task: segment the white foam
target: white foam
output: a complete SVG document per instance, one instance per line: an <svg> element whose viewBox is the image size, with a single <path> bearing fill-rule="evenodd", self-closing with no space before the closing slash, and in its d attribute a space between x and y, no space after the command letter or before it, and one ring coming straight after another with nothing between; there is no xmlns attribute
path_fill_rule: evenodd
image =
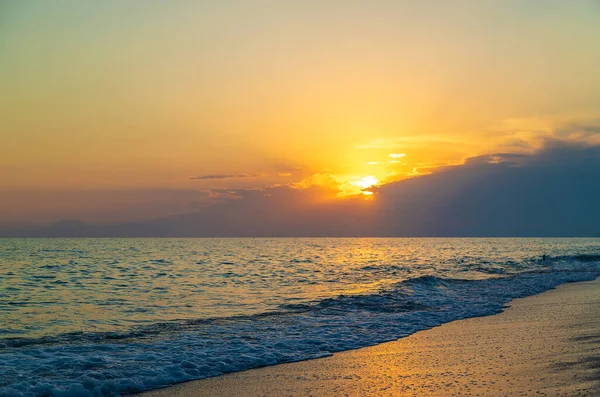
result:
<svg viewBox="0 0 600 397"><path fill-rule="evenodd" d="M0 396L109 396L132 393L173 384L262 366L326 356L334 352L362 347L396 339L455 319L499 313L509 300L541 292L565 282L590 280L600 275L596 262L586 264L586 270L580 271L581 265L565 265L555 272L526 273L519 276L476 281L443 279L427 276L400 283L392 290L370 295L344 296L315 303L297 311L259 316L165 325L148 328L147 332L115 342L94 337L97 343L89 343L89 339L58 340L53 344L40 344L33 340L31 344L10 346L0 349Z"/></svg>

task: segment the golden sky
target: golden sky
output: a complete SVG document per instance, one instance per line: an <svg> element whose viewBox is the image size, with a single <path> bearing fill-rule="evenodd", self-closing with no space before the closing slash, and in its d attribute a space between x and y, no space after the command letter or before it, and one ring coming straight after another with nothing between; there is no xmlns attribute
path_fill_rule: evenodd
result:
<svg viewBox="0 0 600 397"><path fill-rule="evenodd" d="M326 185L342 194L359 193L361 188L428 172L438 166L459 163L468 157L486 153L535 150L537 137L556 135L562 124L598 118L600 103L600 3L592 0L372 1L191 1L99 2L63 1L4 2L0 9L0 191L21 191L258 188L280 184L298 187Z"/></svg>

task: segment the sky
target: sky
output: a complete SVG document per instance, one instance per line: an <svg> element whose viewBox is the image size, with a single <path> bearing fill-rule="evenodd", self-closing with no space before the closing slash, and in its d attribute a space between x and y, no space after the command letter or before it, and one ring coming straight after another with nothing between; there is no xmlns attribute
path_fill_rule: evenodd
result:
<svg viewBox="0 0 600 397"><path fill-rule="evenodd" d="M600 1L594 0L309 1L102 1L34 1L0 3L0 230L43 228L58 222L59 227L78 228L76 221L104 227L102 233L122 235L143 233L132 225L152 225L155 235L493 235L544 234L530 224L559 213L582 217L552 234L600 235L600 230L589 225L590 219L600 219L600 212L587 202L599 198L593 187L600 168L593 154L600 143ZM560 193L540 197L555 204L540 208L539 220L528 210L539 196L513 194L498 202L497 188L509 193L537 184L542 192L569 185L588 212L570 210ZM456 197L462 200L482 194L468 221L457 219ZM492 213L502 213L514 223L489 229ZM405 218L407 210L415 214L405 228L389 225ZM562 164L560 176L548 153L561 154L552 160ZM418 208L405 197L419 197ZM469 179L472 173L479 175L476 184Z"/></svg>

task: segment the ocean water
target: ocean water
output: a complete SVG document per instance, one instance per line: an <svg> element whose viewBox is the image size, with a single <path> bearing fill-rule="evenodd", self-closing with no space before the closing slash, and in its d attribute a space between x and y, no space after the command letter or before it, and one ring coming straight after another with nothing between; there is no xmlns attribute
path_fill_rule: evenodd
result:
<svg viewBox="0 0 600 397"><path fill-rule="evenodd" d="M250 368L326 356L334 352L382 343L453 320L499 313L511 299L535 294L567 282L590 280L600 275L600 239L346 239L0 239L0 396L85 396L121 395Z"/></svg>

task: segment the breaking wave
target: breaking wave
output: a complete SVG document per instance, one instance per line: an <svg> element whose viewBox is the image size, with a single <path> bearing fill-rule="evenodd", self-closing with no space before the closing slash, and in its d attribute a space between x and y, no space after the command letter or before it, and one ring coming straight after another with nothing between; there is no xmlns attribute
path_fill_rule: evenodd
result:
<svg viewBox="0 0 600 397"><path fill-rule="evenodd" d="M458 278L432 274L408 278L375 293L361 294L346 294L308 302L283 304L273 311L253 315L166 322L132 328L126 332L70 333L38 338L7 338L0 340L0 396L51 396L118 395L137 392L202 378L269 365L328 356L335 352L363 347L397 339L453 320L499 313L510 300L539 293L567 282L590 280L600 276L600 255L574 255L548 258L544 263L536 262L516 274L512 265L487 267L478 270L488 278Z"/></svg>

